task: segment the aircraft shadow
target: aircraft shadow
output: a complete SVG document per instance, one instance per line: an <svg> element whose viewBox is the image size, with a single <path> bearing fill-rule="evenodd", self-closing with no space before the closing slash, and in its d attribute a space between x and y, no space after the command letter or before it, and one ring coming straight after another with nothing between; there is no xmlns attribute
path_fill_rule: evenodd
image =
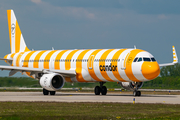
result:
<svg viewBox="0 0 180 120"><path fill-rule="evenodd" d="M97 96L93 94L86 94L84 93L85 94L80 93L82 94L76 93L71 94L73 93L66 93L60 94L62 93L58 93L54 96ZM166 97L167 99L167 97L171 98L175 98L177 96L172 95L174 96L170 95L156 95L148 94L144 94L140 96L135 96L138 97ZM132 97L134 97L132 93L132 95L130 94L108 94L106 95L99 95L102 96L118 96L116 97L120 96L118 97L124 96L129 97L127 96Z"/></svg>

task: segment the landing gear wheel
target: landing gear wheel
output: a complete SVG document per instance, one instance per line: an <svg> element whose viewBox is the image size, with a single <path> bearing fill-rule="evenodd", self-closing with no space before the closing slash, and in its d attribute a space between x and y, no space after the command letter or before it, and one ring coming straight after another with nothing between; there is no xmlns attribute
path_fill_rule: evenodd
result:
<svg viewBox="0 0 180 120"><path fill-rule="evenodd" d="M106 95L107 94L107 90L106 86L102 86L101 93L102 95Z"/></svg>
<svg viewBox="0 0 180 120"><path fill-rule="evenodd" d="M50 91L50 95L55 95L56 91Z"/></svg>
<svg viewBox="0 0 180 120"><path fill-rule="evenodd" d="M48 95L49 93L49 91L43 88L43 93L44 95Z"/></svg>
<svg viewBox="0 0 180 120"><path fill-rule="evenodd" d="M101 89L99 86L96 86L94 90L95 95L100 95Z"/></svg>
<svg viewBox="0 0 180 120"><path fill-rule="evenodd" d="M141 96L141 91L137 91L137 96Z"/></svg>
<svg viewBox="0 0 180 120"><path fill-rule="evenodd" d="M141 91L134 91L133 94L135 96L141 96Z"/></svg>

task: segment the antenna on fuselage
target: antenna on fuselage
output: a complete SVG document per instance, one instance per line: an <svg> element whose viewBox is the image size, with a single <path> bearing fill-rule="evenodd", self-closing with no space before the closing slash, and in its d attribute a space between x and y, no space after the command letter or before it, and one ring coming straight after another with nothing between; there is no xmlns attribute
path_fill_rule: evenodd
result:
<svg viewBox="0 0 180 120"><path fill-rule="evenodd" d="M136 49L136 45L134 45L134 49Z"/></svg>

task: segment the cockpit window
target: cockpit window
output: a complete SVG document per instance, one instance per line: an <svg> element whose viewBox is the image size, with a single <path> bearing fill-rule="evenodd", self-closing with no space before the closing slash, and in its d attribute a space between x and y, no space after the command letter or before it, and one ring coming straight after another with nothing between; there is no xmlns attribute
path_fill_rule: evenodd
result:
<svg viewBox="0 0 180 120"><path fill-rule="evenodd" d="M156 61L155 58L151 58L152 61Z"/></svg>
<svg viewBox="0 0 180 120"><path fill-rule="evenodd" d="M133 62L136 62L138 58L139 57L136 57Z"/></svg>
<svg viewBox="0 0 180 120"><path fill-rule="evenodd" d="M142 61L142 60L141 56L138 60L138 62Z"/></svg>
<svg viewBox="0 0 180 120"><path fill-rule="evenodd" d="M149 58L148 58L143 57L143 61L149 61L150 63L151 59Z"/></svg>

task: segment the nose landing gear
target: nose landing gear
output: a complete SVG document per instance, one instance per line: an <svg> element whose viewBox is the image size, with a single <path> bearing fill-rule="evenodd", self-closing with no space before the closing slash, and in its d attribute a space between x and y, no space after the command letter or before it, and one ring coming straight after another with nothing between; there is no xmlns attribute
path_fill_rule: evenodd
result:
<svg viewBox="0 0 180 120"><path fill-rule="evenodd" d="M102 95L106 95L107 94L107 90L106 86L104 86L102 85L106 82L100 82L100 86L96 86L94 90L95 95L100 95L100 92Z"/></svg>

